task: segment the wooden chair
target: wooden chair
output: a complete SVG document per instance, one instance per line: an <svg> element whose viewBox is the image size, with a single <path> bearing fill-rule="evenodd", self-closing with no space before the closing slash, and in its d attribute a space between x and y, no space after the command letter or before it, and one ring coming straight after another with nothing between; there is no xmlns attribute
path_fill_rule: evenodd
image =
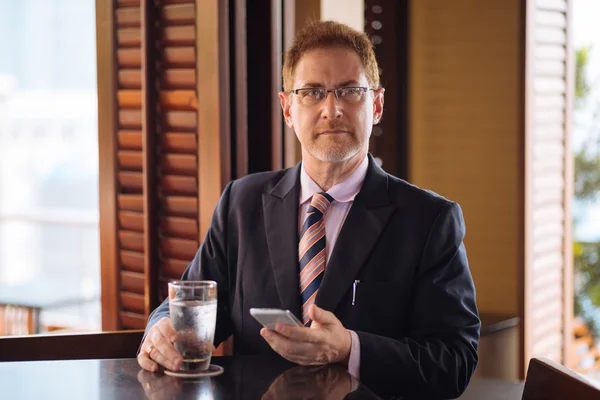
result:
<svg viewBox="0 0 600 400"><path fill-rule="evenodd" d="M0 336L25 335L38 333L39 327L39 309L32 307L8 305L6 304L0 304Z"/></svg>
<svg viewBox="0 0 600 400"><path fill-rule="evenodd" d="M144 330L133 330L131 331L105 332L99 333L65 334L37 335L26 336L0 337L0 361L29 361L54 360L135 358L143 336Z"/></svg>
<svg viewBox="0 0 600 400"><path fill-rule="evenodd" d="M562 365L545 358L532 358L530 361L528 371L526 378L522 400L560 400L564 399L591 400L596 400L600 399L600 384L589 379L569 369Z"/></svg>

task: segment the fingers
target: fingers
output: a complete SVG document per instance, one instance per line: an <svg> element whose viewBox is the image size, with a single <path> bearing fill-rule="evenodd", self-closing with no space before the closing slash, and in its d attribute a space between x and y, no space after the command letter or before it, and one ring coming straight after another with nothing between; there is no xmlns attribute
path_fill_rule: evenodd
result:
<svg viewBox="0 0 600 400"><path fill-rule="evenodd" d="M155 372L158 370L158 366L156 362L152 361L149 357L147 352L151 345L151 344L147 336L141 346L140 352L137 357L138 363L140 367L147 371Z"/></svg>
<svg viewBox="0 0 600 400"><path fill-rule="evenodd" d="M148 335L151 336L152 342L158 350L159 353L156 358L150 353L151 358L157 361L162 365L173 370L178 370L182 361L182 357L176 350L173 344L178 338L178 335L173 326L170 318L164 317L156 325L158 332L153 332ZM160 361L164 358L164 362Z"/></svg>
<svg viewBox="0 0 600 400"><path fill-rule="evenodd" d="M147 363L144 359L144 355L153 361L171 370L178 370L182 361L182 357L176 350L170 338L177 338L177 335L173 328L170 318L166 317L159 321L156 325L151 328L146 338L142 347L142 351L138 357L139 362L143 369L142 362L152 368L151 364Z"/></svg>
<svg viewBox="0 0 600 400"><path fill-rule="evenodd" d="M173 326L170 318L164 316L156 325L163 336L169 340L172 343L176 342L178 338L178 335Z"/></svg>
<svg viewBox="0 0 600 400"><path fill-rule="evenodd" d="M149 335L151 340L154 345L149 354L148 354L150 358L166 368L173 370L177 370L179 369L182 358L175 349L172 343L157 330Z"/></svg>
<svg viewBox="0 0 600 400"><path fill-rule="evenodd" d="M339 322L339 321L334 314L328 311L321 308L314 304L312 304L309 309L309 315L310 319L317 323L322 325L331 324L335 324Z"/></svg>
<svg viewBox="0 0 600 400"><path fill-rule="evenodd" d="M263 328L260 332L261 336L264 338L274 351L290 361L303 365L313 365L324 364L315 357L316 350L316 345L310 343L294 341L278 333L278 332Z"/></svg>
<svg viewBox="0 0 600 400"><path fill-rule="evenodd" d="M297 327L285 324L279 323L275 325L275 332L276 332L290 339L298 342L317 343L322 342L322 335L320 331L313 329L308 329L305 327Z"/></svg>
<svg viewBox="0 0 600 400"><path fill-rule="evenodd" d="M351 333L346 329L333 313L320 308L314 305L310 305L309 314L314 323L309 329L281 324L277 324L275 330L261 329L260 335L268 342L272 349L286 359L304 366L341 362L346 363L351 349L352 341Z"/></svg>

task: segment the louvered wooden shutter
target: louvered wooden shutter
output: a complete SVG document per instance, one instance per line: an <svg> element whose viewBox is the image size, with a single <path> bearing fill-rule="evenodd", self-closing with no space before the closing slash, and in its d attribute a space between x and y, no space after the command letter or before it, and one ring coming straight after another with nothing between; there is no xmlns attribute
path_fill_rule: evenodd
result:
<svg viewBox="0 0 600 400"><path fill-rule="evenodd" d="M572 60L573 55L569 43L570 2L565 0L537 0L528 2L526 19L527 23L526 72L526 128L525 133L526 153L525 218L526 242L524 288L524 364L530 357L543 356L569 365L570 343L573 334L571 328L573 298L572 238L570 226L570 200L572 196L572 156L569 145L570 113L574 92Z"/></svg>
<svg viewBox="0 0 600 400"><path fill-rule="evenodd" d="M145 81L142 70L142 38L145 32L141 25L142 15L139 1L118 1L115 12L117 48L117 167L117 180L118 192L117 196L118 274L120 284L117 290L119 303L118 312L118 328L143 328L146 305L146 286L145 265L147 256L144 214L144 164L142 96L142 85Z"/></svg>
<svg viewBox="0 0 600 400"><path fill-rule="evenodd" d="M213 211L224 186L230 179L228 38L228 16L225 2L217 0L118 0L97 2L98 53L101 219L103 330L143 328L149 314L167 294L166 282L179 278L194 256L208 228Z"/></svg>
<svg viewBox="0 0 600 400"><path fill-rule="evenodd" d="M198 249L199 242L198 195L198 133L196 68L195 34L195 5L192 1L184 4L160 5L159 51L157 88L160 94L159 117L157 122L159 129L158 159L156 164L158 181L157 186L157 196L160 200L158 213L159 251L160 256L159 277L159 301L163 300L168 294L165 286L170 279L179 279Z"/></svg>

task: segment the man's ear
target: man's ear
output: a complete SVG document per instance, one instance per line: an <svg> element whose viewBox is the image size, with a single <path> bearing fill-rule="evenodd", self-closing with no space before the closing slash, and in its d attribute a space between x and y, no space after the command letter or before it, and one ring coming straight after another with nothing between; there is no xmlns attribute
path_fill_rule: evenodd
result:
<svg viewBox="0 0 600 400"><path fill-rule="evenodd" d="M279 96L281 107L282 107L283 115L285 122L288 126L288 127L293 128L293 125L291 111L291 96L287 95L289 94L285 92L279 92Z"/></svg>
<svg viewBox="0 0 600 400"><path fill-rule="evenodd" d="M375 91L375 96L373 102L373 124L375 124L379 123L383 115L384 97L385 88L380 88Z"/></svg>

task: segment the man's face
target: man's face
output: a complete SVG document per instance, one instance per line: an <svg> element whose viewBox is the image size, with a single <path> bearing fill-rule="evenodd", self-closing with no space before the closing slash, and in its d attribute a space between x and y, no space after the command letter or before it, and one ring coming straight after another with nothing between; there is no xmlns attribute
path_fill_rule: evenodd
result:
<svg viewBox="0 0 600 400"><path fill-rule="evenodd" d="M340 162L345 161L360 153L366 154L373 124L378 122L381 117L383 109L383 88L375 91L350 91L350 95L338 99L333 91L319 99L314 96L317 92L306 91L296 94L283 92L279 94L282 108L287 125L293 128L302 146L303 158L305 153L323 162ZM354 51L341 47L332 47L312 50L304 54L296 66L293 89L314 88L335 89L345 87L369 87L364 68L358 56ZM360 92L360 100L356 101L357 92Z"/></svg>

